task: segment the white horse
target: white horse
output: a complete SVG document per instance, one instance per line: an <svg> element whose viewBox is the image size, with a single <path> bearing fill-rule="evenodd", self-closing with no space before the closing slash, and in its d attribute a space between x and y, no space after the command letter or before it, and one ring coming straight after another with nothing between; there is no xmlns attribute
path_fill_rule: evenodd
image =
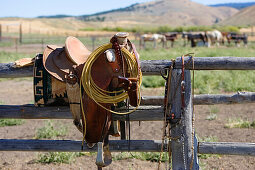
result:
<svg viewBox="0 0 255 170"><path fill-rule="evenodd" d="M141 47L145 48L145 42L148 41L153 41L154 43L154 47L155 49L157 45L157 41L160 40L163 44L163 48L164 48L166 40L166 39L165 35L157 34L144 34L140 36L140 49Z"/></svg>
<svg viewBox="0 0 255 170"><path fill-rule="evenodd" d="M223 37L221 32L217 30L212 30L214 31L206 31L205 33L207 38L208 46L209 47L214 44L216 44L218 47L222 41Z"/></svg>

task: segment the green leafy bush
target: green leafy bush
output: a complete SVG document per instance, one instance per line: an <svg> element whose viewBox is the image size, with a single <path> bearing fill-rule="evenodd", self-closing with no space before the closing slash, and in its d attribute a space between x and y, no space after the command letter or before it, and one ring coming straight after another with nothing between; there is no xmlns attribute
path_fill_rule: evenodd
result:
<svg viewBox="0 0 255 170"><path fill-rule="evenodd" d="M39 157L37 161L35 162L40 163L46 163L48 164L53 163L64 163L69 164L75 161L75 158L78 157L85 155L84 153L80 152L51 152L47 153L39 154L38 157Z"/></svg>
<svg viewBox="0 0 255 170"><path fill-rule="evenodd" d="M158 162L160 157L160 152L121 152L123 153L119 153L113 156L113 160L117 160L132 159L139 159L145 161ZM163 151L162 156L161 162L165 162L168 161L169 157L168 159L168 153L164 152Z"/></svg>
<svg viewBox="0 0 255 170"><path fill-rule="evenodd" d="M63 136L67 134L67 128L62 125L57 128L59 129L55 129L53 125L53 122L51 121L47 121L47 123L44 127L40 128L36 131L35 139L51 139L55 138L59 136Z"/></svg>
<svg viewBox="0 0 255 170"><path fill-rule="evenodd" d="M209 121L217 119L217 114L213 113L212 113L206 117L206 120L211 120Z"/></svg>
<svg viewBox="0 0 255 170"><path fill-rule="evenodd" d="M148 87L152 88L164 86L165 82L165 81L162 77L156 76L146 76L148 77L143 77L142 84L143 87Z"/></svg>
<svg viewBox="0 0 255 170"><path fill-rule="evenodd" d="M21 119L0 119L0 127L9 126L13 126L20 125L25 123L25 121Z"/></svg>
<svg viewBox="0 0 255 170"><path fill-rule="evenodd" d="M229 119L227 125L226 123L224 127L227 128L249 128L254 126L254 122L250 123L250 122L246 120L246 121L240 118L237 118L233 119Z"/></svg>

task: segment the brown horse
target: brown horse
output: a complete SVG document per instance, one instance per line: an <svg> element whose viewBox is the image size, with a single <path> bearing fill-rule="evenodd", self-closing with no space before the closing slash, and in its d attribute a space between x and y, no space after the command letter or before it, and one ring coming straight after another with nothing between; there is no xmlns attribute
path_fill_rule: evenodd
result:
<svg viewBox="0 0 255 170"><path fill-rule="evenodd" d="M174 45L175 40L177 39L177 35L179 34L175 33L169 33L171 34L167 33L169 34L164 34L166 38L166 49L167 47L167 41L170 41L171 43L171 47L175 46Z"/></svg>
<svg viewBox="0 0 255 170"><path fill-rule="evenodd" d="M247 47L248 41L248 36L245 34L240 34L232 32L231 32L229 33L228 33L226 37L227 37L228 44L230 44L232 40L233 41L234 41L236 46L240 46L240 42L242 41L245 47L246 45Z"/></svg>
<svg viewBox="0 0 255 170"><path fill-rule="evenodd" d="M183 40L184 38L184 46L186 46L186 39L188 43L190 40L191 44L191 47L195 47L197 46L197 42L200 41L202 41L205 46L206 41L206 37L204 33L184 33L183 31L182 36Z"/></svg>

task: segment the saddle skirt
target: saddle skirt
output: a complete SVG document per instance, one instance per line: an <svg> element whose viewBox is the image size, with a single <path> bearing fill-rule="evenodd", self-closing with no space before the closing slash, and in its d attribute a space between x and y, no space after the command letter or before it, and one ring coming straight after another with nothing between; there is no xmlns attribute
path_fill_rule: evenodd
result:
<svg viewBox="0 0 255 170"><path fill-rule="evenodd" d="M64 48L53 45L48 45L43 54L43 66L51 76L59 81L67 84L65 89L73 116L75 125L82 133L86 134L85 137L86 142L90 144L102 141L109 132L112 120L111 112L101 107L84 92L82 93L76 88L81 88L80 80L82 76L84 65L90 56L91 52L85 47L81 41L74 37L67 37ZM113 48L106 51L102 51L91 67L91 76L95 84L100 88L104 90L113 90L117 88L124 88L128 93L131 105L137 106L138 102L137 87L137 78L128 78L122 75L129 75L127 63L124 55L122 58L117 55L118 49L114 49L114 44L113 44ZM138 54L135 49L127 39L126 40L125 34L119 34L119 38L115 43L125 43L120 45L120 48L126 48L133 53L135 58L139 64L137 56ZM108 104L100 103L106 108L110 110L113 106L113 104ZM77 102L77 96L80 96L82 103ZM83 126L81 126L80 120L81 118ZM85 116L81 116L82 111ZM77 94L69 94L74 92Z"/></svg>

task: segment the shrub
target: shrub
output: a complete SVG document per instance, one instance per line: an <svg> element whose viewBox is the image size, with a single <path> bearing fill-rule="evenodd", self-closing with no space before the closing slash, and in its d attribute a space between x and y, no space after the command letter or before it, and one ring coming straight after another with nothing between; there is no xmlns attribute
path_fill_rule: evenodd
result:
<svg viewBox="0 0 255 170"><path fill-rule="evenodd" d="M117 160L132 159L139 159L145 161L158 162L160 157L160 152L121 152L123 153L119 153L113 156L113 160ZM162 157L161 162L165 162L168 161L169 157L168 159L168 153L164 152L163 154L162 152Z"/></svg>
<svg viewBox="0 0 255 170"><path fill-rule="evenodd" d="M35 162L40 163L48 163L46 164L55 163L64 163L68 164L75 161L75 158L78 157L85 155L84 153L80 152L51 152L47 153L39 154L38 157L39 157L37 161Z"/></svg>
<svg viewBox="0 0 255 170"><path fill-rule="evenodd" d="M249 122L250 121L244 121L244 120L240 118L237 118L233 119L229 119L227 125L226 123L224 127L227 128L248 128L252 126L254 124Z"/></svg>
<svg viewBox="0 0 255 170"><path fill-rule="evenodd" d="M0 127L9 126L13 126L20 125L25 123L25 121L20 119L0 119Z"/></svg>
<svg viewBox="0 0 255 170"><path fill-rule="evenodd" d="M59 136L63 136L67 134L67 128L63 126L59 126L59 128L58 129L54 129L52 121L47 121L47 123L44 127L40 128L36 131L36 134L35 139L40 139L44 138L48 139L52 139Z"/></svg>

